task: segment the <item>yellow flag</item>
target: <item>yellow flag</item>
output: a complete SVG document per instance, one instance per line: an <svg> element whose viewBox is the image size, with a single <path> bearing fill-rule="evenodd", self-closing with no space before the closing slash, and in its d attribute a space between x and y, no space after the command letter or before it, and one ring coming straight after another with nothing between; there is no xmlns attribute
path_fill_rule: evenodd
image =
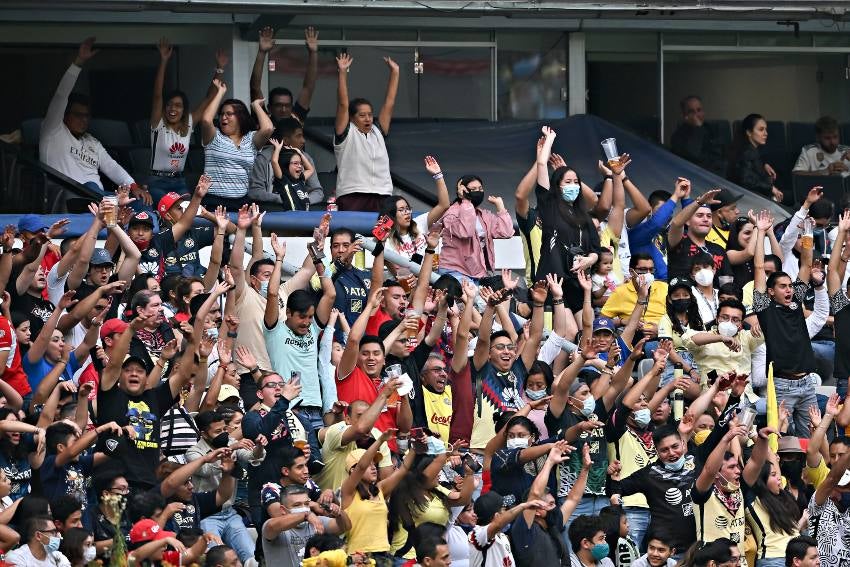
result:
<svg viewBox="0 0 850 567"><path fill-rule="evenodd" d="M768 366L767 377L767 426L774 428L778 431L779 427L779 420L778 405L775 388L773 373L773 365L771 361ZM775 454L778 450L778 436L775 434L771 434L769 440L769 447Z"/></svg>

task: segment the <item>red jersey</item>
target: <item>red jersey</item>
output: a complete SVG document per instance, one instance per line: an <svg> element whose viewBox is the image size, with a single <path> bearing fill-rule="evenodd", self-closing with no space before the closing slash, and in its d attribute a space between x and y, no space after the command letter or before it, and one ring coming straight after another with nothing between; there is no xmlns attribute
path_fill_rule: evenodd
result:
<svg viewBox="0 0 850 567"><path fill-rule="evenodd" d="M6 362L6 366L3 370L2 376L2 380L9 383L22 397L32 392L27 376L22 368L20 348L17 342L15 332L8 319L0 315L0 351L8 351L9 355Z"/></svg>

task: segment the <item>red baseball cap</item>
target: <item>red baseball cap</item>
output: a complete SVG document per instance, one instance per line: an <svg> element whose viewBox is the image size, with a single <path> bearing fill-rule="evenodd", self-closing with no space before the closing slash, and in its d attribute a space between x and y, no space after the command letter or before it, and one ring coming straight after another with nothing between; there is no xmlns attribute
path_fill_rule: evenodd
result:
<svg viewBox="0 0 850 567"><path fill-rule="evenodd" d="M191 195L185 194L179 194L175 192L169 192L160 199L157 208L158 213L162 216L163 215L178 202L189 199Z"/></svg>
<svg viewBox="0 0 850 567"><path fill-rule="evenodd" d="M128 326L128 323L117 318L113 318L105 321L101 327L100 332L100 336L101 340L111 335L123 333Z"/></svg>
<svg viewBox="0 0 850 567"><path fill-rule="evenodd" d="M129 532L130 542L133 544L159 540L169 537L175 537L175 532L167 531L163 530L153 519L142 519L134 524Z"/></svg>

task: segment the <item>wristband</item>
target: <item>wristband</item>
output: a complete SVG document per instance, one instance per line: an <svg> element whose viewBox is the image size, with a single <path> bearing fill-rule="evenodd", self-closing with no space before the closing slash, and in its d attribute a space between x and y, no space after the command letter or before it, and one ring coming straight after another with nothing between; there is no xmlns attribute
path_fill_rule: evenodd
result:
<svg viewBox="0 0 850 567"><path fill-rule="evenodd" d="M441 170L435 174L431 176L434 180L438 180L443 179L444 176Z"/></svg>
<svg viewBox="0 0 850 567"><path fill-rule="evenodd" d="M563 298L559 299L553 299L552 304L555 305L560 305L564 304L564 302Z"/></svg>
<svg viewBox="0 0 850 567"><path fill-rule="evenodd" d="M238 337L238 333L236 332L227 331L227 337L232 338L236 338Z"/></svg>
<svg viewBox="0 0 850 567"><path fill-rule="evenodd" d="M630 180L628 176L624 176L621 181L624 184L628 181Z"/></svg>
<svg viewBox="0 0 850 567"><path fill-rule="evenodd" d="M216 68L215 70L216 74L222 74L224 73L224 69L222 68Z"/></svg>
<svg viewBox="0 0 850 567"><path fill-rule="evenodd" d="M425 251L426 254L433 254L437 251L435 249L431 248L426 248Z"/></svg>
<svg viewBox="0 0 850 567"><path fill-rule="evenodd" d="M544 307L545 304L544 303L532 302L532 306L535 308L540 308Z"/></svg>
<svg viewBox="0 0 850 567"><path fill-rule="evenodd" d="M644 305L644 306L648 305L648 300L639 300L636 302L640 305Z"/></svg>
<svg viewBox="0 0 850 567"><path fill-rule="evenodd" d="M613 181L613 175L605 175L604 178L605 181Z"/></svg>
<svg viewBox="0 0 850 567"><path fill-rule="evenodd" d="M258 365L249 370L250 375L251 374L253 374L259 371L260 369Z"/></svg>

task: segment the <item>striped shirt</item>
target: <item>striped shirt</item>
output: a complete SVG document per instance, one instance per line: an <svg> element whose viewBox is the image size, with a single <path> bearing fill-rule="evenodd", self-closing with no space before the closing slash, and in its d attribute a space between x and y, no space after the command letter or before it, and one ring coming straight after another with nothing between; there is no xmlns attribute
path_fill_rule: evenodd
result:
<svg viewBox="0 0 850 567"><path fill-rule="evenodd" d="M242 137L238 147L233 144L232 140L217 130L214 138L205 148L205 165L206 173L212 177L212 184L208 194L226 198L241 198L247 194L249 178L253 166L254 158L257 152L253 143L254 131L250 131Z"/></svg>

